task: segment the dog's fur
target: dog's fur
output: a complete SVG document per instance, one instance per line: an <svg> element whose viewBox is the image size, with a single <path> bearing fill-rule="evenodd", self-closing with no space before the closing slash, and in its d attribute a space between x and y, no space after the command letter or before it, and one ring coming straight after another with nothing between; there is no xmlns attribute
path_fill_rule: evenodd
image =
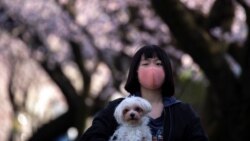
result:
<svg viewBox="0 0 250 141"><path fill-rule="evenodd" d="M144 99L139 97L132 96L124 99L116 108L114 114L114 116L117 121L120 125L111 137L109 141L152 141L152 136L150 130L148 126L149 118L147 114L151 111L151 105L148 101Z"/></svg>

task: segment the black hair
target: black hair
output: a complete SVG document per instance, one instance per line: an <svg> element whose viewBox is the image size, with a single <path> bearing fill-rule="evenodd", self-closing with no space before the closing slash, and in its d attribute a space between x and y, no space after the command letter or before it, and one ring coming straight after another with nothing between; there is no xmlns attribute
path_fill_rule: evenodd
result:
<svg viewBox="0 0 250 141"><path fill-rule="evenodd" d="M142 47L137 51L132 59L126 84L125 85L125 90L132 94L139 92L140 92L140 84L139 84L137 72L142 55L143 57L144 55L145 59L150 58L157 57L161 60L162 64L165 74L165 78L164 82L162 86L162 96L168 96L166 97L173 96L175 91L174 85L174 81L173 78L172 69L171 65L170 60L167 54L163 49L156 45L146 45Z"/></svg>

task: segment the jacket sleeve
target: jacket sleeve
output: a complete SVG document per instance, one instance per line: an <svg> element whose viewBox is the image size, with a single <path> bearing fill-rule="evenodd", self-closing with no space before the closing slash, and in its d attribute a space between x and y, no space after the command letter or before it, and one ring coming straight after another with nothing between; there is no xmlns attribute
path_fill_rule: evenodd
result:
<svg viewBox="0 0 250 141"><path fill-rule="evenodd" d="M188 141L208 141L208 138L201 124L200 118L199 118L198 114L194 111L190 105L188 105L187 108L188 108L187 112L188 112L190 119L189 117L189 121L186 129L186 134L185 134L187 138Z"/></svg>
<svg viewBox="0 0 250 141"><path fill-rule="evenodd" d="M79 141L108 141L110 137L113 133L117 126L117 123L113 115L115 107L117 106L122 99L118 99L114 101L109 103L107 107L97 113L97 114L94 118L91 126L84 132Z"/></svg>

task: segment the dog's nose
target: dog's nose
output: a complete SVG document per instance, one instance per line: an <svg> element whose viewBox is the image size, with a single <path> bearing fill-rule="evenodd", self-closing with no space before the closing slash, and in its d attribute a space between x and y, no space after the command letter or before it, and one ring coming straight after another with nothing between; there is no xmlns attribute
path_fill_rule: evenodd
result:
<svg viewBox="0 0 250 141"><path fill-rule="evenodd" d="M134 118L135 116L134 112L133 114L132 112L130 115L131 118Z"/></svg>

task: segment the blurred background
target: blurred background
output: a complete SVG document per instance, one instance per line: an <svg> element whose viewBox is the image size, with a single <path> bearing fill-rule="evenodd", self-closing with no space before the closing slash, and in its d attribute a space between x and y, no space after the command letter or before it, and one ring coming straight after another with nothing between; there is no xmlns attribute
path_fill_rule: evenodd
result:
<svg viewBox="0 0 250 141"><path fill-rule="evenodd" d="M201 117L202 124L211 141L243 141L249 139L250 123L250 40L249 36L250 18L250 0L128 0L0 0L0 141L72 141L77 139L91 123L93 116L111 100L128 95L123 87L126 79L131 58L138 48L146 44L158 44L169 54L173 68L176 87L176 97L191 104Z"/></svg>

